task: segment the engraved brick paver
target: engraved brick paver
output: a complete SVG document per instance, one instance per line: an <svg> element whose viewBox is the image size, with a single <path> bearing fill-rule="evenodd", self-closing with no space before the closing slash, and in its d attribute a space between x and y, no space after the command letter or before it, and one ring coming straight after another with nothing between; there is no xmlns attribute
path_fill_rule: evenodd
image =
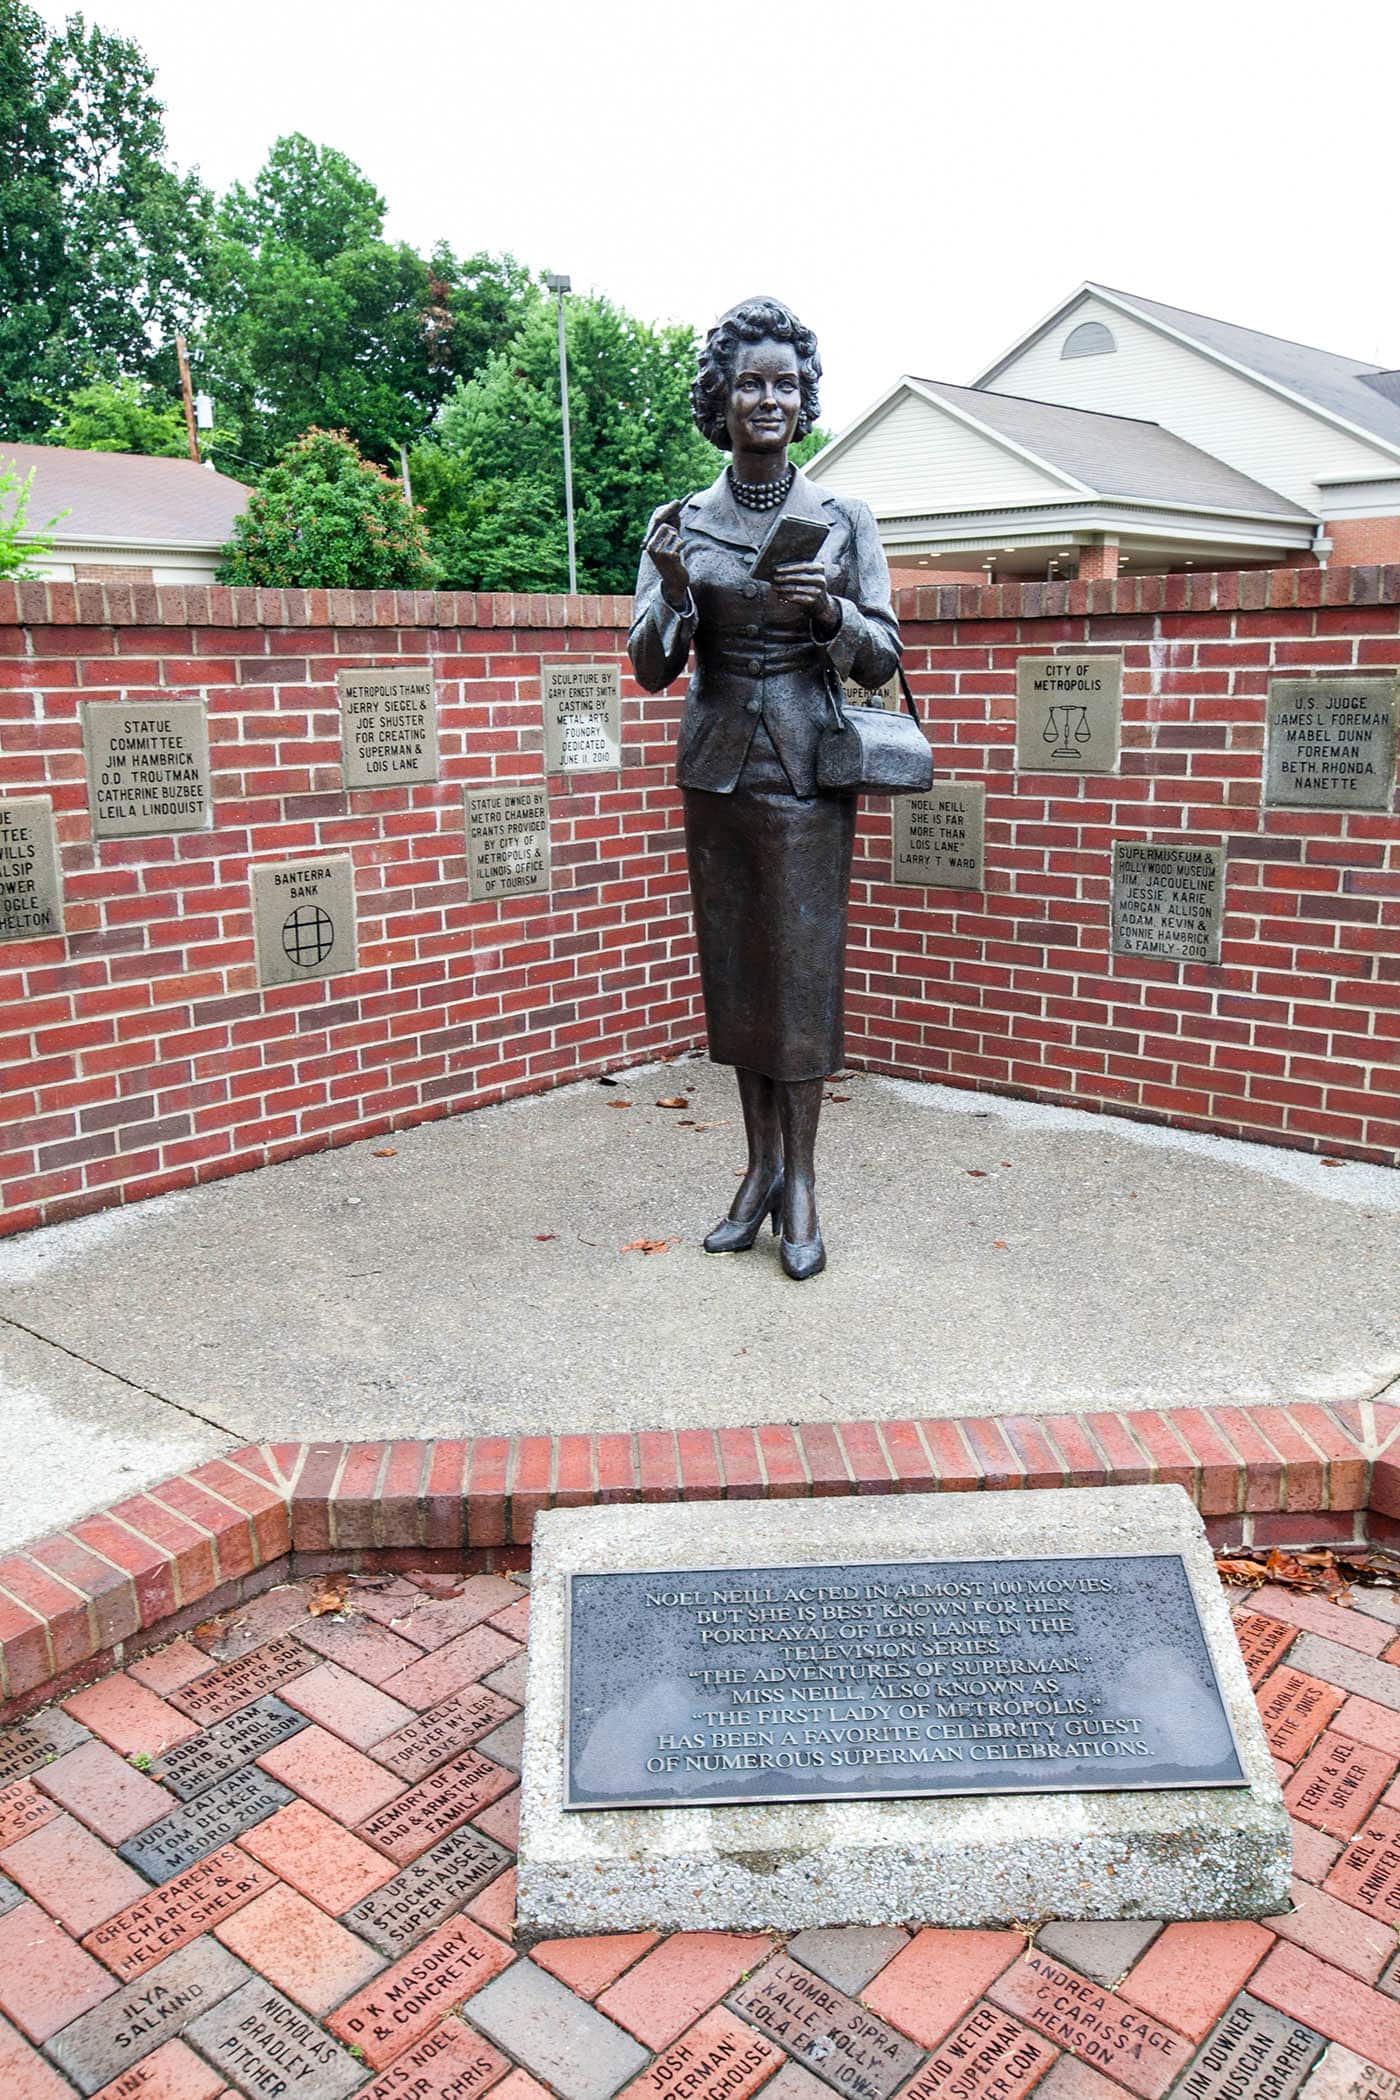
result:
<svg viewBox="0 0 1400 2100"><path fill-rule="evenodd" d="M918 2073L900 2088L895 2100L1020 2100L1054 2062L1057 2052L1044 2037L990 2003L982 2002L944 2040Z"/></svg>
<svg viewBox="0 0 1400 2100"><path fill-rule="evenodd" d="M367 1746L374 1758L407 1782L419 1781L466 1748L473 1746L517 1711L514 1702L501 1694L478 1683L420 1714L382 1739Z"/></svg>
<svg viewBox="0 0 1400 2100"><path fill-rule="evenodd" d="M291 1798L287 1789L251 1765L210 1787L119 1847L119 1855L155 1884L173 1878L201 1858L268 1817Z"/></svg>
<svg viewBox="0 0 1400 2100"><path fill-rule="evenodd" d="M341 2100L363 2082L363 2065L324 2032L320 2025L259 1977L255 1976L190 2025L189 2038L202 2055L245 2095L297 2094L299 2100Z"/></svg>
<svg viewBox="0 0 1400 2100"><path fill-rule="evenodd" d="M5 1850L57 1818L61 1811L30 1779L21 1779L0 1790L0 1852Z"/></svg>
<svg viewBox="0 0 1400 2100"><path fill-rule="evenodd" d="M146 1891L143 1878L75 1819L62 1815L8 1849L5 1855L6 1874L78 1939Z"/></svg>
<svg viewBox="0 0 1400 2100"><path fill-rule="evenodd" d="M473 2025L566 2100L607 2100L650 2062L650 2051L531 1962L518 1962L471 2000L468 2015Z"/></svg>
<svg viewBox="0 0 1400 2100"><path fill-rule="evenodd" d="M53 2036L48 2045L49 2053L85 2094L93 2092L174 2036L182 2035L190 2024L249 1979L248 1968L210 1938L204 1938L180 1950L134 1983L118 1987L112 1995Z"/></svg>
<svg viewBox="0 0 1400 2100"><path fill-rule="evenodd" d="M199 2057L182 2039L174 2037L100 2090L92 2100L220 2100L226 2089L222 2075Z"/></svg>
<svg viewBox="0 0 1400 2100"><path fill-rule="evenodd" d="M356 1833L402 1866L452 1830L478 1815L516 1785L516 1775L472 1749L454 1758L412 1789L404 1790L402 1782L378 1769L398 1798L359 1825Z"/></svg>
<svg viewBox="0 0 1400 2100"><path fill-rule="evenodd" d="M624 2088L619 2100L682 2100L747 2100L784 2060L780 2047L723 2009L718 2007L674 2041L652 2067Z"/></svg>
<svg viewBox="0 0 1400 2100"><path fill-rule="evenodd" d="M923 2051L876 2015L785 1953L777 1953L743 1980L729 1996L727 2005L796 2060L826 2080L863 2100L888 2100L919 2063Z"/></svg>
<svg viewBox="0 0 1400 2100"><path fill-rule="evenodd" d="M1305 1950L1279 1942L1251 1978L1250 1993L1332 2040L1342 2041L1394 2074L1400 2074L1400 2006Z"/></svg>
<svg viewBox="0 0 1400 2100"><path fill-rule="evenodd" d="M316 1665L316 1657L289 1635L283 1634L221 1664L169 1693L169 1703L203 1729L261 1696L274 1691Z"/></svg>
<svg viewBox="0 0 1400 2100"><path fill-rule="evenodd" d="M1257 1686L1295 1639L1297 1629L1261 1614L1241 1612L1235 1615L1233 1624L1252 1686Z"/></svg>
<svg viewBox="0 0 1400 2100"><path fill-rule="evenodd" d="M461 2018L454 2016L446 2019L419 2044L402 2055L357 2096L357 2100L440 2100L470 2100L491 2088L505 2092L496 2082L511 2073L510 2063L495 2046L470 2029Z"/></svg>
<svg viewBox="0 0 1400 2100"><path fill-rule="evenodd" d="M176 1805L174 1796L136 1769L107 1744L90 1738L35 1774L35 1785L109 1844L119 1845L170 1811Z"/></svg>
<svg viewBox="0 0 1400 2100"><path fill-rule="evenodd" d="M1285 1786L1284 1799L1292 1815L1335 1836L1348 1836L1367 1818L1395 1772L1395 1761L1384 1752L1328 1729Z"/></svg>
<svg viewBox="0 0 1400 2100"><path fill-rule="evenodd" d="M275 1876L233 1844L214 1852L158 1889L151 1890L86 1935L83 1945L125 1983L133 1980L272 1886Z"/></svg>
<svg viewBox="0 0 1400 2100"><path fill-rule="evenodd" d="M510 1866L511 1853L472 1827L455 1830L345 1912L345 1924L387 1955L400 1955L453 1912L466 1906Z"/></svg>
<svg viewBox="0 0 1400 2100"><path fill-rule="evenodd" d="M1142 2100L1158 2100L1184 2068L1191 2051L1186 2037L1127 2001L1034 1948L991 1986L988 1996L1005 2010L1016 2014L1060 2046L1100 2067Z"/></svg>
<svg viewBox="0 0 1400 2100"><path fill-rule="evenodd" d="M1400 1925L1400 1811L1379 1805L1344 1845L1339 1857L1324 1879L1323 1886L1349 1904L1394 1926Z"/></svg>
<svg viewBox="0 0 1400 2100"><path fill-rule="evenodd" d="M1234 1999L1203 2039L1177 2089L1183 2100L1294 2100L1326 2046L1320 2034L1244 1991Z"/></svg>
<svg viewBox="0 0 1400 2100"><path fill-rule="evenodd" d="M306 1717L277 1696L269 1693L190 1737L153 1762L151 1775L180 1801L189 1800L308 1726Z"/></svg>
<svg viewBox="0 0 1400 2100"><path fill-rule="evenodd" d="M0 1788L27 1776L89 1738L89 1731L59 1707L53 1707L0 1729Z"/></svg>
<svg viewBox="0 0 1400 2100"><path fill-rule="evenodd" d="M358 2047L372 2067L379 2069L424 2037L446 2010L475 1995L514 1960L512 1950L474 1922L456 1919L440 1927L346 2002L325 2023L346 2044Z"/></svg>
<svg viewBox="0 0 1400 2100"><path fill-rule="evenodd" d="M1290 1762L1297 1762L1310 1748L1341 1705L1345 1696L1333 1687L1292 1668L1275 1669L1256 1698L1271 1753Z"/></svg>
<svg viewBox="0 0 1400 2100"><path fill-rule="evenodd" d="M672 1934L598 1998L598 2008L656 2050L664 2046L735 1985L740 1977L757 1966L770 1951L771 1941L764 1935L697 1932Z"/></svg>
<svg viewBox="0 0 1400 2100"><path fill-rule="evenodd" d="M332 1915L341 1914L391 1877L393 1864L311 1804L295 1798L264 1821L241 1834L238 1846Z"/></svg>

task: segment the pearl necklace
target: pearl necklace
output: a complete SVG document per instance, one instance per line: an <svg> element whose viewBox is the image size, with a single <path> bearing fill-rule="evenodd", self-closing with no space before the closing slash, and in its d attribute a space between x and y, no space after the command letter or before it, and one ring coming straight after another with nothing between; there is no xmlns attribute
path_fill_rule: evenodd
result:
<svg viewBox="0 0 1400 2100"><path fill-rule="evenodd" d="M727 471L731 490L736 501L743 507L752 511L766 511L780 507L790 492L795 476L795 467L789 466L783 478L775 482L751 483L739 480L731 468Z"/></svg>

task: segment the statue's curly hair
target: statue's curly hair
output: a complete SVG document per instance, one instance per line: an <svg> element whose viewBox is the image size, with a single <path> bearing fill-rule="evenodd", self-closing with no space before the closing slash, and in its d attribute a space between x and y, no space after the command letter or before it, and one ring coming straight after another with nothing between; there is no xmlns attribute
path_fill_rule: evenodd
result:
<svg viewBox="0 0 1400 2100"><path fill-rule="evenodd" d="M820 411L819 386L822 369L815 336L780 300L760 296L735 305L719 318L706 337L690 396L694 421L702 436L724 451L732 448L725 420L729 393L741 346L769 340L791 343L797 356L802 405L794 436L801 439L816 425Z"/></svg>

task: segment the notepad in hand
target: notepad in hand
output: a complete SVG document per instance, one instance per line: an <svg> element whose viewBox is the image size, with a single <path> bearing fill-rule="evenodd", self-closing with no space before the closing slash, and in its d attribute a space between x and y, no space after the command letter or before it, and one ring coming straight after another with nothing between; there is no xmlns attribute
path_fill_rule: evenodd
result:
<svg viewBox="0 0 1400 2100"><path fill-rule="evenodd" d="M759 548L751 573L755 579L772 583L778 566L790 563L812 561L828 538L829 528L825 523L794 515L784 514L778 517Z"/></svg>

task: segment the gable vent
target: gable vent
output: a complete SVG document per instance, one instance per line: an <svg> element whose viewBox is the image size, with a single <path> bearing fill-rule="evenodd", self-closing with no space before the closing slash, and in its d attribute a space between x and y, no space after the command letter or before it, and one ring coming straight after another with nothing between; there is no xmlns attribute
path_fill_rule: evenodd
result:
<svg viewBox="0 0 1400 2100"><path fill-rule="evenodd" d="M1115 353L1116 349L1115 338L1107 326L1097 321L1086 321L1075 327L1065 339L1061 353L1062 360Z"/></svg>
<svg viewBox="0 0 1400 2100"><path fill-rule="evenodd" d="M1400 405L1400 369L1374 372L1363 372L1358 375L1362 382L1388 401Z"/></svg>

